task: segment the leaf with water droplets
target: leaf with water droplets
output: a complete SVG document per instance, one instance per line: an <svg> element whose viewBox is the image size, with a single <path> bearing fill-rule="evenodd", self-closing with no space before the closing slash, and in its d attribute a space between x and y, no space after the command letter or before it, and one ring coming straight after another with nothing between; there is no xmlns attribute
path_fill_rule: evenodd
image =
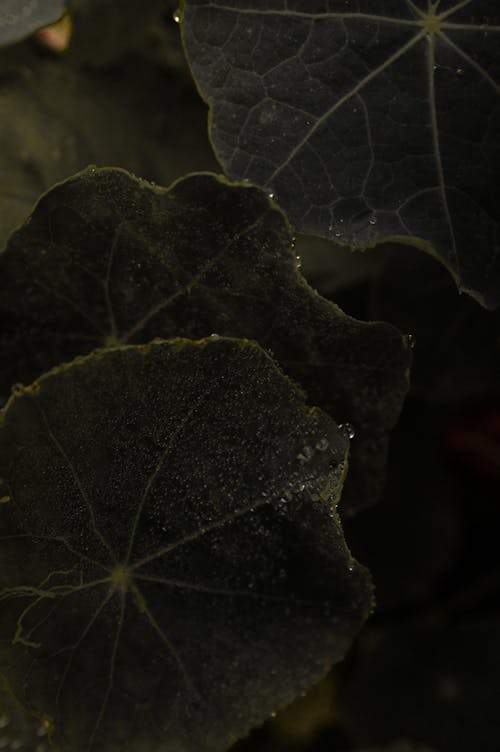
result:
<svg viewBox="0 0 500 752"><path fill-rule="evenodd" d="M49 368L102 346L119 343L144 343L156 337L225 335L252 338L271 351L285 370L306 389L311 401L329 412L336 421L353 425L346 506L350 510L374 502L383 480L388 432L396 422L408 384L409 348L399 332L387 324L358 322L312 291L298 271L289 227L279 208L261 190L248 186L233 186L211 174L192 175L166 190L138 180L120 170L92 168L56 187L43 197L28 222L12 238L0 261L0 393L6 394L14 382L28 383Z"/></svg>
<svg viewBox="0 0 500 752"><path fill-rule="evenodd" d="M63 15L67 4L67 0L0 0L0 47L9 44L20 41L42 27L55 22Z"/></svg>
<svg viewBox="0 0 500 752"><path fill-rule="evenodd" d="M201 93L211 108L210 126L213 145L228 175L237 181L244 178L273 191L297 231L330 237L352 247L369 248L381 240L399 239L430 252L449 268L459 286L489 308L500 304L500 241L498 187L500 176L500 3L486 0L445 1L345 0L261 0L185 0L183 23L185 49Z"/></svg>
<svg viewBox="0 0 500 752"><path fill-rule="evenodd" d="M0 430L0 470L13 501L0 507L1 600L0 669L7 677L12 691L33 714L43 720L56 749L74 752L112 752L168 749L183 752L217 752L305 690L342 657L371 608L371 586L368 573L349 556L335 508L344 478L348 443L325 412L304 404L304 397L257 344L222 338L197 341L179 339L99 351L47 374L11 398L2 415ZM296 459L301 449L326 438L329 447L313 451L305 464Z"/></svg>
<svg viewBox="0 0 500 752"><path fill-rule="evenodd" d="M231 187L211 176L195 176L179 183L168 193L136 181L121 171L89 171L48 193L27 225L14 236L2 261L2 294L4 389L16 379L27 382L49 367L99 346L120 341L147 341L155 336L206 336L217 332L251 337L272 348L281 364L313 394L313 400L334 415L354 422L358 433L351 455L356 491L353 502L358 506L373 498L383 459L383 446L387 432L396 418L406 386L407 351L398 332L384 325L367 325L344 316L337 308L315 295L297 274L283 217L276 208L270 209L266 197L256 189Z"/></svg>

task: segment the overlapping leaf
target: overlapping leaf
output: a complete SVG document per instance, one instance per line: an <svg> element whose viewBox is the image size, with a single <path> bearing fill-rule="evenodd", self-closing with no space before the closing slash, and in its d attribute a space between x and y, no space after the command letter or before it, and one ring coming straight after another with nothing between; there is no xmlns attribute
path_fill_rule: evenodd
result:
<svg viewBox="0 0 500 752"><path fill-rule="evenodd" d="M307 390L310 401L328 411L338 423L351 423L356 434L352 441L346 507L353 509L374 501L383 481L387 435L397 419L407 386L408 344L396 329L383 323L365 324L349 317L309 288L297 270L290 230L281 212L261 190L246 186L232 186L210 174L194 175L177 183L169 190L156 188L119 170L92 168L48 192L24 227L14 234L0 261L1 391L5 396L12 384L31 381L48 368L107 344L147 342L155 337L224 335L252 338L271 350L284 369Z"/></svg>
<svg viewBox="0 0 500 752"><path fill-rule="evenodd" d="M0 47L23 39L41 27L57 21L63 14L67 4L67 0L0 0Z"/></svg>
<svg viewBox="0 0 500 752"><path fill-rule="evenodd" d="M298 231L323 235L355 247L368 247L383 239L396 238L418 245L439 258L451 271L459 286L490 308L500 303L500 250L497 188L500 178L500 6L487 0L400 0L288 0L220 0L184 0L184 43L201 92L211 106L211 133L214 146L231 179L247 178L275 193Z"/></svg>
<svg viewBox="0 0 500 752"><path fill-rule="evenodd" d="M340 659L372 606L368 573L349 556L335 509L345 472L348 442L325 412L305 406L303 396L255 343L221 338L217 341L176 340L100 351L50 373L12 397L2 415L0 431L0 470L5 498L0 506L1 602L0 666L16 695L45 725L60 752L159 752L219 752L323 675L331 663Z"/></svg>

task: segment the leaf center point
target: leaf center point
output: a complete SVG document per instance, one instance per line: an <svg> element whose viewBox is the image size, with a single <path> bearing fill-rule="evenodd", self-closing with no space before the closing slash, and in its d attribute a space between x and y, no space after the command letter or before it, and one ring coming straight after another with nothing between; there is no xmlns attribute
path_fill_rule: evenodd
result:
<svg viewBox="0 0 500 752"><path fill-rule="evenodd" d="M130 583L130 569L122 564L118 564L110 573L110 584L112 592L117 591L123 594L127 591Z"/></svg>
<svg viewBox="0 0 500 752"><path fill-rule="evenodd" d="M441 16L436 14L436 6L431 6L428 13L422 17L420 24L425 30L429 36L433 36L440 31L442 22Z"/></svg>

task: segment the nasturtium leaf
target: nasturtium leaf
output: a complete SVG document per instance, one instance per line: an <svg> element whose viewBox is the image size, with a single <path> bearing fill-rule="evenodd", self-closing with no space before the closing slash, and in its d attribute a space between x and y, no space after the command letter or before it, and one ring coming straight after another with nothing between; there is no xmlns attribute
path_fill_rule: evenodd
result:
<svg viewBox="0 0 500 752"><path fill-rule="evenodd" d="M368 248L383 239L396 238L416 245L438 257L450 270L459 286L490 308L500 304L500 261L498 185L500 178L500 5L488 0L443 1L417 0L221 0L185 0L183 7L183 37L195 80L211 108L210 128L214 147L230 178L248 179L274 193L298 231L334 238L352 247Z"/></svg>
<svg viewBox="0 0 500 752"><path fill-rule="evenodd" d="M0 46L16 42L28 36L41 27L56 22L63 14L67 4L66 0L0 0Z"/></svg>
<svg viewBox="0 0 500 752"><path fill-rule="evenodd" d="M345 473L348 442L328 415L303 403L305 398L258 345L243 339L177 340L98 351L54 370L12 396L3 412L0 431L0 474L8 500L0 506L1 605L0 666L14 694L48 726L53 743L62 752L183 752L220 751L324 675L331 664L341 659L372 606L370 575L349 554L335 509Z"/></svg>
<svg viewBox="0 0 500 752"><path fill-rule="evenodd" d="M5 252L0 257L0 392L5 396L15 382L28 383L51 367L102 346L146 342L155 337L227 335L254 339L272 352L285 371L305 388L311 402L330 413L352 437L345 505L350 510L374 502L383 480L388 432L396 422L408 384L409 349L406 340L390 324L357 322L313 291L298 272L290 228L279 208L258 188L231 185L211 174L193 175L174 184L169 190L155 187L120 170L90 168L45 194L28 222L13 235Z"/></svg>

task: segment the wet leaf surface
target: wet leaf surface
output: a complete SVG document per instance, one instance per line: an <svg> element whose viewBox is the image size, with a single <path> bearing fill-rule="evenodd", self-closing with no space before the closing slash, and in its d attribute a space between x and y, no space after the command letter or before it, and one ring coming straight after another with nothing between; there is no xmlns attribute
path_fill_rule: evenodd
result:
<svg viewBox="0 0 500 752"><path fill-rule="evenodd" d="M429 251L450 269L459 286L490 308L500 304L499 208L495 196L500 174L498 135L500 124L500 11L498 5L484 0L429 3L425 0L357 0L346 3L342 0L264 0L258 3L253 0L185 0L183 22L184 44L201 93L211 107L210 129L214 146L230 178L247 179L273 192L298 231L330 237L353 247L369 247L384 239L398 238Z"/></svg>
<svg viewBox="0 0 500 752"><path fill-rule="evenodd" d="M349 556L335 509L345 472L348 442L325 412L304 405L303 397L259 346L242 340L178 340L101 351L50 372L12 397L2 415L0 434L0 474L7 499L0 507L1 603L0 665L15 694L48 729L50 738L61 752L96 752L168 750L174 752L221 750L319 679L342 656L372 606L369 574Z"/></svg>
<svg viewBox="0 0 500 752"><path fill-rule="evenodd" d="M227 335L249 337L270 349L285 371L306 389L311 402L327 410L352 438L346 510L374 502L383 480L388 432L396 422L408 384L409 346L397 330L387 324L358 322L312 291L297 270L290 230L281 212L261 190L246 186L232 186L210 174L189 176L168 190L154 187L119 170L91 169L53 189L41 200L29 221L14 235L0 261L0 306L2 362L1 390L5 396L15 382L28 383L49 368L106 344L147 342L155 337Z"/></svg>

